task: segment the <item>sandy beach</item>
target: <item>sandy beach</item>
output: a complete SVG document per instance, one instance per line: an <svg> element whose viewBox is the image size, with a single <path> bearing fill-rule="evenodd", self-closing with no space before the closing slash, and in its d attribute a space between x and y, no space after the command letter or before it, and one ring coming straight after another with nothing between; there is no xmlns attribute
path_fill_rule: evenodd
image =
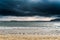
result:
<svg viewBox="0 0 60 40"><path fill-rule="evenodd" d="M52 36L47 35L43 36L45 35L16 35L12 34L14 35L10 34L8 35L0 35L0 40L60 40L60 36L53 36L51 35Z"/></svg>
<svg viewBox="0 0 60 40"><path fill-rule="evenodd" d="M37 28L31 27L33 28L29 27L25 28L26 27L14 28L16 27L10 28L11 27L8 28L4 27L6 28L1 27L3 28L0 28L0 40L60 40L60 34L59 36L60 33L58 33L60 30L58 29L49 29L51 28L47 29L43 28L39 28L35 27ZM48 30L48 31L47 32L47 30ZM53 32L53 30L54 30L54 31Z"/></svg>

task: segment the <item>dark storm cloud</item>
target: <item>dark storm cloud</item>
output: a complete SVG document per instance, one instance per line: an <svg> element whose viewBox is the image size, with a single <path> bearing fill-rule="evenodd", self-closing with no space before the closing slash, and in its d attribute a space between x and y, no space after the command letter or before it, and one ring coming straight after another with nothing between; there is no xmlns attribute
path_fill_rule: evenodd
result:
<svg viewBox="0 0 60 40"><path fill-rule="evenodd" d="M36 15L43 16L52 16L56 15L60 16L60 3L56 2L51 2L48 0L42 0L42 2L36 2L38 3L33 2L29 2L29 0L0 0L0 15L9 16L32 16Z"/></svg>

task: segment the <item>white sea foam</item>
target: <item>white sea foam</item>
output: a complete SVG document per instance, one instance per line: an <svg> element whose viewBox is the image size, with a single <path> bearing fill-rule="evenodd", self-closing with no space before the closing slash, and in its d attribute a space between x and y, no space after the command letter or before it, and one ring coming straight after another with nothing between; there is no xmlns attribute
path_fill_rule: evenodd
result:
<svg viewBox="0 0 60 40"><path fill-rule="evenodd" d="M60 28L56 28L48 27L50 28L42 27L0 27L0 34L37 34L46 35L50 35L48 34L53 35L58 35L59 34L60 36Z"/></svg>

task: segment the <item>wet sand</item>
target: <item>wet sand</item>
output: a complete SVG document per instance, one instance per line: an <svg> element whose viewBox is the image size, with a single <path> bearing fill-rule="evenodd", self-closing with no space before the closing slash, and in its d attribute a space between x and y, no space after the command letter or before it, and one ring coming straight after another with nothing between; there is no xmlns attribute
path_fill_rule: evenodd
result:
<svg viewBox="0 0 60 40"><path fill-rule="evenodd" d="M31 28L32 27L28 28L30 27L24 28L25 27L21 28L17 28L13 27L15 28L0 28L0 40L60 40L60 29L54 29L46 28L48 29L44 28L33 28L35 27Z"/></svg>

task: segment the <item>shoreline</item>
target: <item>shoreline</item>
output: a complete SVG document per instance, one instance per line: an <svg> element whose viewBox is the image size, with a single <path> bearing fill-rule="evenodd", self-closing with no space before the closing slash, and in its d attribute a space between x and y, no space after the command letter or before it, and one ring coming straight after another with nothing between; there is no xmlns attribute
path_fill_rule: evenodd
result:
<svg viewBox="0 0 60 40"><path fill-rule="evenodd" d="M57 29L52 28L48 28L38 27L0 27L0 33L1 35L6 34L4 35L9 34L14 34L17 35L15 34L24 35L60 35L60 28L55 28Z"/></svg>

